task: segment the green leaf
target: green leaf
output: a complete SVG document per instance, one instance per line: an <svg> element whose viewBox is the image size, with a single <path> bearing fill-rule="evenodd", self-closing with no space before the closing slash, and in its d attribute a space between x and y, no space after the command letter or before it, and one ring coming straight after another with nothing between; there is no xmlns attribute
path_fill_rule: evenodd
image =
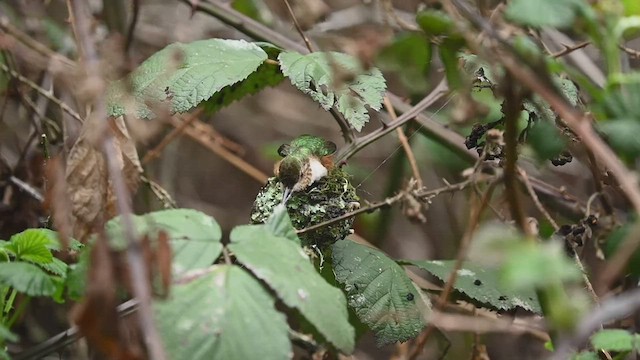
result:
<svg viewBox="0 0 640 360"><path fill-rule="evenodd" d="M0 341L4 342L7 341L15 342L18 341L19 337L14 333L10 331L10 329L3 324L0 324Z"/></svg>
<svg viewBox="0 0 640 360"><path fill-rule="evenodd" d="M537 313L542 313L535 292L531 290L525 291L514 291L504 286L500 281L500 273L498 269L489 268L466 262L458 271L458 275L454 285L454 288L458 293L471 302L499 310L512 310L520 308ZM455 265L455 260L402 260L398 262L403 265L413 265L427 271L442 281L446 282Z"/></svg>
<svg viewBox="0 0 640 360"><path fill-rule="evenodd" d="M415 93L421 92L427 90L427 77L432 55L431 46L425 36L414 33L406 33L397 37L393 43L383 49L379 54L376 63L384 71L392 71L397 73L400 79L407 89Z"/></svg>
<svg viewBox="0 0 640 360"><path fill-rule="evenodd" d="M152 241L157 238L159 232L163 231L167 233L172 249L173 255L172 264L174 276L193 269L208 267L218 258L222 251L221 236L221 228L213 218L199 211L188 209L170 209L139 216L131 215L136 231L140 235L147 234ZM121 218L117 217L109 221L106 225L106 231L114 246L121 249L125 248L127 243L122 229Z"/></svg>
<svg viewBox="0 0 640 360"><path fill-rule="evenodd" d="M113 83L108 90L108 115L113 116L132 114L140 118L154 118L154 112L147 104L163 105L173 112L187 112L209 98L214 94L224 88L244 80L258 68L267 58L266 52L255 44L240 40L209 39L192 42L188 44L178 43L171 44L153 55L145 61L125 79ZM226 95L227 99L223 103L237 97ZM128 99L130 93L134 99Z"/></svg>
<svg viewBox="0 0 640 360"><path fill-rule="evenodd" d="M277 64L263 63L245 79L237 83L225 87L214 94L207 100L203 104L204 109L209 113L213 113L235 101L249 95L257 93L265 88L276 86L284 80L284 76ZM271 58L275 59L282 49L267 43L254 43L263 49Z"/></svg>
<svg viewBox="0 0 640 360"><path fill-rule="evenodd" d="M635 335L625 330L619 329L605 329L597 332L591 338L591 342L594 348L600 350L614 351L618 352L625 351L630 351L638 347L638 336L636 333Z"/></svg>
<svg viewBox="0 0 640 360"><path fill-rule="evenodd" d="M0 263L0 283L7 285L17 290L30 296L50 296L56 291L56 287L52 279L45 272L35 265L24 262L12 262L10 263Z"/></svg>
<svg viewBox="0 0 640 360"><path fill-rule="evenodd" d="M584 351L574 355L571 359L572 360L600 360L600 357L596 353L589 351Z"/></svg>
<svg viewBox="0 0 640 360"><path fill-rule="evenodd" d="M158 327L170 359L208 360L213 359L291 359L292 350L288 335L288 326L285 316L275 309L274 300L259 282L237 266L214 266L195 276L188 276L173 287L169 300L155 302L154 306Z"/></svg>
<svg viewBox="0 0 640 360"><path fill-rule="evenodd" d="M583 0L540 0L536 1L526 0L512 0L508 5L504 15L507 19L522 25L534 27L538 28L543 27L566 28L571 27L579 11L587 6Z"/></svg>
<svg viewBox="0 0 640 360"><path fill-rule="evenodd" d="M44 229L28 229L12 236L9 243L5 245L5 249L13 253L17 259L31 262L37 264L45 264L53 261L53 256L48 248L48 246L52 241L50 237L51 233L55 233L50 230Z"/></svg>
<svg viewBox="0 0 640 360"><path fill-rule="evenodd" d="M607 137L607 139L614 149L618 151L625 158L630 160L635 159L640 155L640 137L637 136L640 132L640 121L637 119L619 119L599 124L599 128Z"/></svg>
<svg viewBox="0 0 640 360"><path fill-rule="evenodd" d="M555 281L573 281L581 279L581 272L565 253L562 242L552 242L540 244L524 243L513 244L513 246L507 250L507 258L502 269L502 279L505 285L514 289L528 289L537 287L542 288Z"/></svg>
<svg viewBox="0 0 640 360"><path fill-rule="evenodd" d="M50 263L38 264L41 268L55 275L61 276L62 277L66 277L68 266L66 263L59 259L54 257Z"/></svg>
<svg viewBox="0 0 640 360"><path fill-rule="evenodd" d="M385 81L380 71L376 68L372 68L365 72L357 59L346 54L334 52L317 52L306 55L293 52L283 52L278 56L283 74L289 78L292 84L305 93L308 94L326 110L335 107L356 130L360 131L369 120L367 106L377 111L381 106L386 86ZM353 80L343 78L354 76Z"/></svg>
<svg viewBox="0 0 640 360"><path fill-rule="evenodd" d="M228 248L235 254L237 260L270 286L287 306L295 308L331 343L343 353L352 353L354 346L354 329L349 323L345 297L341 291L327 283L315 269L308 257L300 246L286 238L272 234L266 225L247 225L234 228L230 235L231 243Z"/></svg>
<svg viewBox="0 0 640 360"><path fill-rule="evenodd" d="M407 341L420 333L426 324L424 318L427 314L430 304L419 294L403 268L378 250L347 240L341 240L332 245L332 258L336 280L343 285L348 297L349 304L356 312L361 321L374 331L378 345Z"/></svg>
<svg viewBox="0 0 640 360"><path fill-rule="evenodd" d="M302 243L297 235L296 230L293 226L289 215L287 210L285 206L281 204L278 205L276 205L271 216L270 216L265 224L269 232L274 235L280 237L286 238L298 244Z"/></svg>
<svg viewBox="0 0 640 360"><path fill-rule="evenodd" d="M448 15L448 14L440 10L428 9L417 13L416 17L416 21L426 34L433 36L444 36L453 34L456 30L455 23Z"/></svg>
<svg viewBox="0 0 640 360"><path fill-rule="evenodd" d="M527 138L528 142L532 147L537 155L541 159L550 159L559 155L565 148L566 144L566 140L555 125L547 121L541 120L535 122L527 134Z"/></svg>

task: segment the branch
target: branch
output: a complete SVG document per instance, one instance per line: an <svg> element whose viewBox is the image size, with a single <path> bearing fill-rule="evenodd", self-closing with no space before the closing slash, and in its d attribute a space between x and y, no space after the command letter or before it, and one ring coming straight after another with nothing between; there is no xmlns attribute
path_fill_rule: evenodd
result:
<svg viewBox="0 0 640 360"><path fill-rule="evenodd" d="M125 236L128 242L127 253L134 296L138 299L142 334L148 350L150 358L156 360L165 360L166 356L159 334L155 326L151 304L150 284L140 242L136 235L131 214L130 200L124 178L120 168L117 151L111 132L105 131L101 146L107 161L108 171L116 197L117 208L122 217L121 219ZM90 25L88 19L90 13L86 3L82 0L66 0L69 14L80 52L83 58L88 79L104 87L104 83L100 71L100 64L96 50L90 34ZM107 130L107 117L106 104L103 96L100 94L93 99L94 110L92 115L96 126L100 126Z"/></svg>

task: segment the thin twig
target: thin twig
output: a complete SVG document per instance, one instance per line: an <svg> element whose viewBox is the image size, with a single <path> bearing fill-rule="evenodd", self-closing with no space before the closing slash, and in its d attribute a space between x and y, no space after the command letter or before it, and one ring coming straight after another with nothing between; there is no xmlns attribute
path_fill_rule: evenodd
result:
<svg viewBox="0 0 640 360"><path fill-rule="evenodd" d="M402 127L397 127L396 131L412 170L413 176L416 181L416 187L420 189L423 185L423 181L421 176L420 171L417 165L416 159L408 139ZM397 121L397 116L395 110L391 104L389 99L386 95L383 99L384 105L391 118L393 122Z"/></svg>
<svg viewBox="0 0 640 360"><path fill-rule="evenodd" d="M160 143L152 149L147 152L141 162L142 166L150 162L159 157L164 149L174 140L183 133L186 128L191 125L194 121L198 119L199 115L204 111L203 108L199 108L192 113L189 113L179 126L174 127L174 129L165 136Z"/></svg>
<svg viewBox="0 0 640 360"><path fill-rule="evenodd" d="M184 133L219 156L244 173L248 175L257 181L262 184L266 183L269 176L246 161L212 140L212 137L209 126L198 121L194 120L192 124L184 129ZM178 116L174 116L169 119L174 127L180 127L184 120L179 120Z"/></svg>
<svg viewBox="0 0 640 360"><path fill-rule="evenodd" d="M76 63L63 55L52 50L43 44L34 39L11 24L9 20L6 16L0 16L0 29L8 34L32 50L52 60L60 63L68 69L66 70L72 70L76 67Z"/></svg>
<svg viewBox="0 0 640 360"><path fill-rule="evenodd" d="M296 29L304 41L307 48L310 53L314 52L313 46L301 27L290 4L288 0L282 0L285 4L292 19Z"/></svg>
<svg viewBox="0 0 640 360"><path fill-rule="evenodd" d="M568 54L572 52L583 48L591 44L591 42L589 41L585 41L580 43L573 46L571 46L563 45L564 49L555 53L551 54L549 55L554 58L558 58Z"/></svg>
<svg viewBox="0 0 640 360"><path fill-rule="evenodd" d="M368 213L380 208L391 205L403 199L406 195L403 191L394 196L358 209L340 216L296 231L297 234L300 234L315 230L359 215L364 213ZM462 190L471 184L472 180L466 180L462 182L441 187L436 189L416 191L413 195L418 198L426 200L430 200L443 193L453 192Z"/></svg>
<svg viewBox="0 0 640 360"><path fill-rule="evenodd" d="M55 97L52 92L44 89L37 84L25 77L19 73L11 69L5 64L0 62L0 69L22 83L28 86L60 107L64 111L78 121L82 123L84 121L82 117L69 106L61 100Z"/></svg>
<svg viewBox="0 0 640 360"><path fill-rule="evenodd" d="M545 208L540 201L532 185L526 172L522 169L518 167L518 173L519 171L520 178L524 184L532 200L539 211L552 226L556 232L560 229L559 225L557 223Z"/></svg>
<svg viewBox="0 0 640 360"><path fill-rule="evenodd" d="M140 0L132 0L133 8L131 20L128 28L126 37L125 46L125 52L129 52L131 45L133 42L135 30L139 17L140 4Z"/></svg>
<svg viewBox="0 0 640 360"><path fill-rule="evenodd" d="M129 196L118 158L117 150L112 135L108 130L106 104L103 96L97 96L94 100L94 108L93 119L106 130L102 143L103 152L106 159L110 177L116 197L116 204L121 217L124 233L128 243L127 253L133 293L139 302L139 310L142 334L148 350L150 358L154 360L165 360L166 356L161 339L155 324L151 307L151 299L150 284L140 242L136 235L136 230L133 224ZM87 75L93 76L96 82L104 83L101 77L99 59L91 36L89 21L90 12L84 0L67 0L67 5L71 22L80 52L83 57Z"/></svg>
<svg viewBox="0 0 640 360"><path fill-rule="evenodd" d="M620 46L619 44L619 48L625 52L629 55L637 59L640 59L640 51L633 49L632 49L621 44Z"/></svg>

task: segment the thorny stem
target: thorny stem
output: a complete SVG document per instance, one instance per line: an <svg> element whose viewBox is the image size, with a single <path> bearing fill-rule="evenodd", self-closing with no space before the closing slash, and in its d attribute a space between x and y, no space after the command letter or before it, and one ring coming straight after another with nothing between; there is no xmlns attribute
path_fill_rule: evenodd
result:
<svg viewBox="0 0 640 360"><path fill-rule="evenodd" d="M151 304L150 282L148 277L142 252L142 248L133 225L127 187L117 159L117 152L112 135L107 129L107 114L105 101L100 95L94 99L94 126L103 126L105 136L102 142L102 147L107 163L110 176L116 196L117 207L121 217L124 233L128 243L127 253L134 296L139 300L139 310L142 333L149 352L150 358L154 360L165 360L166 358L161 339L154 322ZM84 62L88 76L95 77L96 81L102 82L98 56L91 37L88 19L90 13L86 3L81 0L67 0L67 5L71 22ZM88 122L83 126L88 126Z"/></svg>

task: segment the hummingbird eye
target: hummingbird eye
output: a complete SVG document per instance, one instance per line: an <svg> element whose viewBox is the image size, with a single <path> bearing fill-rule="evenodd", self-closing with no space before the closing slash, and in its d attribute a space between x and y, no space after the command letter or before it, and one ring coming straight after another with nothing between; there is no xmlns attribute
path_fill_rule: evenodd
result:
<svg viewBox="0 0 640 360"><path fill-rule="evenodd" d="M284 157L288 155L290 150L290 145L288 144L283 144L278 148L277 153L282 157Z"/></svg>

